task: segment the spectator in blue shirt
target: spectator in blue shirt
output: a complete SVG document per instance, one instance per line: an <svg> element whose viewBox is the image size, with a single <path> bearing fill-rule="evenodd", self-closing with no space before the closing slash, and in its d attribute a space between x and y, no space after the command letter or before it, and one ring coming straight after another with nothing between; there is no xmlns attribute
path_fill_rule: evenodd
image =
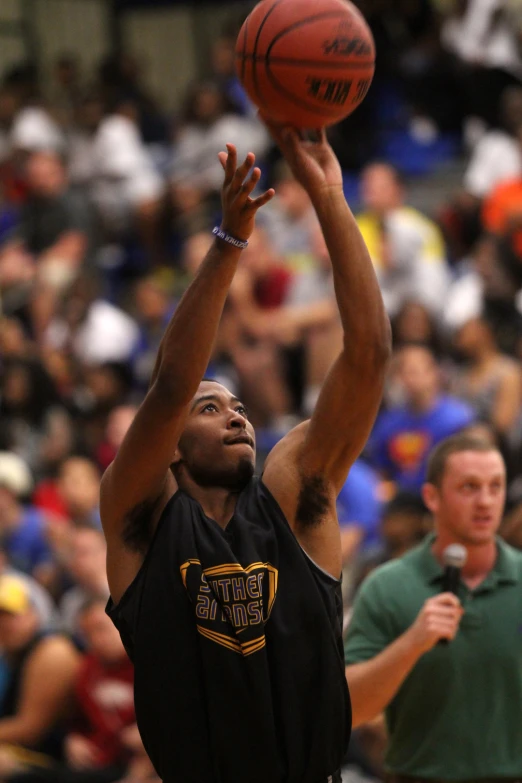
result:
<svg viewBox="0 0 522 783"><path fill-rule="evenodd" d="M382 508L382 503L379 497L379 476L373 469L361 460L357 460L352 466L346 481L337 498L337 511L341 534L343 565L349 564L359 554L365 554L381 547L380 523Z"/></svg>
<svg viewBox="0 0 522 783"><path fill-rule="evenodd" d="M398 489L419 493L425 480L427 456L434 445L443 439L465 428L475 420L475 414L472 407L455 397L443 393L440 372L434 356L428 347L418 345L406 345L397 354L397 378L403 401L380 413L370 438L368 452L370 463L385 476L395 482Z"/></svg>
<svg viewBox="0 0 522 783"><path fill-rule="evenodd" d="M43 512L31 505L24 505L20 500L29 494L32 484L32 478L26 463L13 452L0 452L0 536L3 548L12 567L32 576L46 587L52 582L55 572L52 552L46 536L47 521Z"/></svg>

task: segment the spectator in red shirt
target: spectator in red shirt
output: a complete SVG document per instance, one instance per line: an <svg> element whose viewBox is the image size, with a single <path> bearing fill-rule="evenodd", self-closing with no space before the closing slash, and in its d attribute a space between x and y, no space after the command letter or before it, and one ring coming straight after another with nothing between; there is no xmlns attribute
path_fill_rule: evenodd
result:
<svg viewBox="0 0 522 783"><path fill-rule="evenodd" d="M136 726L134 704L134 669L124 649L120 637L105 612L104 601L94 600L84 605L80 619L81 629L87 644L87 653L77 679L76 696L83 727L68 736L66 740L66 756L70 767L80 769L125 771L130 781L157 781L153 768L145 752ZM107 777L100 777L104 782Z"/></svg>
<svg viewBox="0 0 522 783"><path fill-rule="evenodd" d="M83 607L79 622L87 647L87 653L77 677L75 692L79 714L78 729L68 735L66 739L66 758L70 767L80 769L84 768L99 769L116 766L122 774L128 762L130 754L122 739L122 731L135 723L135 716L133 690L134 674L133 666L126 653L119 636L106 614L104 603L94 599Z"/></svg>

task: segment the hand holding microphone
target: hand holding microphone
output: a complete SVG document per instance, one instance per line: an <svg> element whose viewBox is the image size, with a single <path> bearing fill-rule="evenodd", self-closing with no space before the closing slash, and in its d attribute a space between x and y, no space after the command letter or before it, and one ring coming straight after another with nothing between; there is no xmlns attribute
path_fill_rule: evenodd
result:
<svg viewBox="0 0 522 783"><path fill-rule="evenodd" d="M467 551L465 547L458 543L454 543L447 546L444 550L442 556L444 567L445 565L442 584L442 594L450 593L458 597L458 587L460 580L460 573L467 560ZM441 645L447 645L450 639L446 637L441 637L438 642Z"/></svg>
<svg viewBox="0 0 522 783"><path fill-rule="evenodd" d="M424 653L433 648L437 643L446 644L455 637L464 611L457 596L461 568L466 563L467 553L465 548L458 544L451 544L443 551L443 560L445 567L442 585L443 592L427 600L424 604L410 630L415 645Z"/></svg>

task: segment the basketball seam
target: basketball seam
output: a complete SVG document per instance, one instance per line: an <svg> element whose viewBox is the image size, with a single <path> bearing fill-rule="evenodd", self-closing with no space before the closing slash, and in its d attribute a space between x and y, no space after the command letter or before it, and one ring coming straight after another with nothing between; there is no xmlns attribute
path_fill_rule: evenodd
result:
<svg viewBox="0 0 522 783"><path fill-rule="evenodd" d="M241 80L243 83L245 79L246 65L246 59L247 61L246 53L246 49L248 26L248 16L245 22L245 26L243 42L242 58L241 71ZM254 64L252 67L254 68Z"/></svg>
<svg viewBox="0 0 522 783"><path fill-rule="evenodd" d="M289 26L279 31L275 37L272 40L266 52L265 57L268 58L273 46L283 37L288 33L304 25L324 19L335 18L344 19L344 14L340 11L329 11L306 17L306 18L293 23ZM253 55L257 55L257 47L254 48Z"/></svg>
<svg viewBox="0 0 522 783"><path fill-rule="evenodd" d="M252 53L253 58L252 67L252 75L254 91L258 97L260 103L264 103L263 97L259 88L258 79L256 68L256 58L258 45L262 30L268 18L272 13L276 7L280 4L281 0L275 0L275 2L267 12L260 25L257 32Z"/></svg>
<svg viewBox="0 0 522 783"><path fill-rule="evenodd" d="M270 59L270 64L282 64L295 65L299 67L318 67L338 69L354 68L359 69L370 67L375 65L375 60L342 63L338 62L329 62L322 60L315 60L297 59L280 56L272 56ZM266 55L256 55L256 62L267 62ZM251 54L242 55L238 54L238 58L242 56L247 60L254 60L254 56Z"/></svg>

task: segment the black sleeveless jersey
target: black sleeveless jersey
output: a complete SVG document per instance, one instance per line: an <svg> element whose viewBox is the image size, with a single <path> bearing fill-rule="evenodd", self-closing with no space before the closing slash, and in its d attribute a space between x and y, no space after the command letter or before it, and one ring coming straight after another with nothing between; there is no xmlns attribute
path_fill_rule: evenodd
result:
<svg viewBox="0 0 522 783"><path fill-rule="evenodd" d="M180 490L167 503L142 568L116 607L110 600L107 610L116 625L135 668L135 700L137 720L144 746L164 783L325 783L334 779L345 755L351 726L350 702L345 677L342 644L342 607L340 583L317 567L302 550L277 503L262 482L254 478L239 496L233 518L224 530L204 513L200 504Z"/></svg>

